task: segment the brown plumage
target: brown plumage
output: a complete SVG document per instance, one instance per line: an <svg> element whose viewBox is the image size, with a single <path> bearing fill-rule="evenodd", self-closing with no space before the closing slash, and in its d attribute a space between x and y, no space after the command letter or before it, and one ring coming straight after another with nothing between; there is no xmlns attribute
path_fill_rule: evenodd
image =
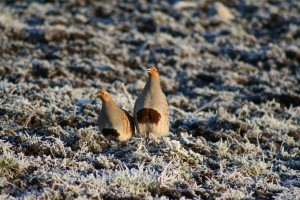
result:
<svg viewBox="0 0 300 200"><path fill-rule="evenodd" d="M155 137L165 136L169 131L169 110L167 101L166 97L161 88L160 84L159 73L155 67L149 67L148 72L149 78L142 92L137 99L135 103L134 110L134 120L139 134L144 136L148 136L151 132Z"/></svg>
<svg viewBox="0 0 300 200"><path fill-rule="evenodd" d="M112 137L121 142L125 141L131 138L132 134L134 134L134 125L133 120L129 113L122 109L118 107L118 105L114 102L112 98L107 91L100 91L96 94L101 98L102 102L102 108L99 114L98 123L99 130L100 130L103 135L110 138Z"/></svg>

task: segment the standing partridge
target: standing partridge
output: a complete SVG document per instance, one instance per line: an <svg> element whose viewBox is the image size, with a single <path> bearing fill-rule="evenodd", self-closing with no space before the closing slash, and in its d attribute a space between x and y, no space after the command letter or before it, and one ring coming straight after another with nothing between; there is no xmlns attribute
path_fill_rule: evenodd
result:
<svg viewBox="0 0 300 200"><path fill-rule="evenodd" d="M166 97L161 88L160 84L160 80L158 70L154 67L149 67L148 72L149 78L142 92L137 99L134 106L134 118L138 133L144 136L148 137L150 133L155 137L160 137L166 135L169 131L169 110L167 101Z"/></svg>
<svg viewBox="0 0 300 200"><path fill-rule="evenodd" d="M104 136L109 137L113 136L117 141L122 142L127 140L131 138L131 137L134 132L134 125L132 117L124 110L118 107L118 106L107 91L100 91L96 93L100 97L102 101L102 108L99 114L98 123L98 125L99 129Z"/></svg>

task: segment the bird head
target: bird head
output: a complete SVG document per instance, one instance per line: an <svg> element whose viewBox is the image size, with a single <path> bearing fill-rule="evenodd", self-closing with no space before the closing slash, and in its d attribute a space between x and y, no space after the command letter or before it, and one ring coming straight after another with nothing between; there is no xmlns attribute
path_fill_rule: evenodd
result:
<svg viewBox="0 0 300 200"><path fill-rule="evenodd" d="M159 74L157 68L156 69L153 65L152 67L148 68L148 74L151 79L155 79L159 77Z"/></svg>
<svg viewBox="0 0 300 200"><path fill-rule="evenodd" d="M107 102L111 100L111 96L110 95L107 91L103 90L99 91L96 93L97 96L101 98L101 100Z"/></svg>

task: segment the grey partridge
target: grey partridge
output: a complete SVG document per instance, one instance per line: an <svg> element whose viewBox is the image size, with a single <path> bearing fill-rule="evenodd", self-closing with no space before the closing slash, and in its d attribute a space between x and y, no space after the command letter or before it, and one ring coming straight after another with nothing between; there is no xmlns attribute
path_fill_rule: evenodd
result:
<svg viewBox="0 0 300 200"><path fill-rule="evenodd" d="M169 132L169 109L166 97L161 88L159 74L158 70L154 67L150 67L148 70L148 80L142 92L138 97L135 103L134 108L134 118L135 124L137 128L138 133L143 136L148 137L150 133L155 137L159 137L164 136Z"/></svg>
<svg viewBox="0 0 300 200"><path fill-rule="evenodd" d="M134 134L134 123L132 118L129 114L129 113L119 107L114 101L110 95L107 91L102 90L102 91L97 92L97 95L101 98L102 102L102 108L99 114L98 123L98 125L99 129L104 136L111 138L115 138L117 141L122 142L126 141L131 138L132 134Z"/></svg>

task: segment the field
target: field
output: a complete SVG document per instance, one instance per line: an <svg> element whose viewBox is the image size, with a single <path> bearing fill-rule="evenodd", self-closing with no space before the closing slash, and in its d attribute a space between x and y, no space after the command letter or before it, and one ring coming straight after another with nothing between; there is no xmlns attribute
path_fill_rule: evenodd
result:
<svg viewBox="0 0 300 200"><path fill-rule="evenodd" d="M0 199L225 199L300 199L300 1L294 0L237 0L216 2L211 0L188 1L160 0L119 1L65 0L38 1L28 0L20 1L2 0L0 7ZM161 76L161 85L169 101L171 129L169 136L157 139L152 138L148 141L136 135L126 143L118 143L107 139L100 134L97 125L98 112L101 108L101 100L94 95L101 89L107 89L119 105L132 114L131 106L141 92L147 79L147 67L151 65L157 66Z"/></svg>

